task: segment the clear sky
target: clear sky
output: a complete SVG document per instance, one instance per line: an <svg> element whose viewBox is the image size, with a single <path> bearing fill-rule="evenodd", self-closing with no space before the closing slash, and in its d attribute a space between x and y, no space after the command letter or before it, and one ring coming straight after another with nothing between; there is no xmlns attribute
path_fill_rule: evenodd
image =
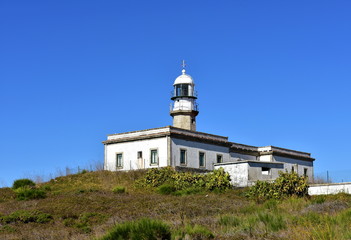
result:
<svg viewBox="0 0 351 240"><path fill-rule="evenodd" d="M197 130L229 137L230 141L257 146L271 145L309 152L316 158L315 169L316 174L328 171L337 174L333 179L351 180L351 126L351 71L351 0L331 1L317 0L305 1L189 0L167 1L163 0L117 1L19 1L1 0L0 8L0 186L10 186L14 179L39 175L48 175L66 167L86 166L103 160L103 142L108 134L166 126L173 122L169 115L170 93L174 79L181 74L181 60L186 59L188 73L194 78L199 95L200 112L197 121Z"/></svg>

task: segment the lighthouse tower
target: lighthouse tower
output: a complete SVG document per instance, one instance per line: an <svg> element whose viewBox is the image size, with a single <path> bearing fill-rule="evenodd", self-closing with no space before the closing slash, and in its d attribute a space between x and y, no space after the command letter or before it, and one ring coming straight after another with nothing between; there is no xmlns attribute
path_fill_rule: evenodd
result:
<svg viewBox="0 0 351 240"><path fill-rule="evenodd" d="M173 118L173 126L176 127L185 129L193 131L196 131L196 117L198 114L198 107L196 102L197 96L195 89L195 85L193 80L190 75L186 74L185 65L184 60L182 66L183 67L181 76L177 77L173 85L174 87L171 100L173 100L170 111L170 114Z"/></svg>

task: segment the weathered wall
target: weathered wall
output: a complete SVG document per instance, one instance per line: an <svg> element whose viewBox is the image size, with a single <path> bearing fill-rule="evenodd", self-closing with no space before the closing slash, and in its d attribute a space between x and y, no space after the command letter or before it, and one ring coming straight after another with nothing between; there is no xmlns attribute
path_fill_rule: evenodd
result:
<svg viewBox="0 0 351 240"><path fill-rule="evenodd" d="M221 154L223 157L223 162L228 162L230 159L229 152L229 148L227 147L220 146L209 144L192 141L184 140L182 139L172 138L171 144L172 154L172 161L171 166L180 166L180 149L185 149L187 152L187 163L183 166L194 168L199 168L199 152L205 152L205 168L213 171L213 165L217 160L217 154Z"/></svg>
<svg viewBox="0 0 351 240"><path fill-rule="evenodd" d="M247 162L242 162L244 163L233 164L229 163L217 164L214 166L214 170L215 169L223 168L225 172L229 173L231 179L231 183L233 186L240 187L245 187L249 185L248 180L248 169L249 167Z"/></svg>
<svg viewBox="0 0 351 240"><path fill-rule="evenodd" d="M184 129L189 130L196 131L196 126L195 122L192 122L192 117L189 115L177 115L173 116L173 126L175 127Z"/></svg>
<svg viewBox="0 0 351 240"><path fill-rule="evenodd" d="M248 180L252 182L259 180L261 181L264 180L274 180L279 177L279 171L283 171L284 170L284 166L285 165L276 163L268 162L249 162ZM269 168L270 170L267 174L263 174L262 170L263 166L265 168Z"/></svg>
<svg viewBox="0 0 351 240"><path fill-rule="evenodd" d="M306 167L307 171L307 175L309 179L313 179L313 162L300 160L296 159L289 158L285 157L277 156L273 156L273 159L276 161L280 162L284 162L284 171L292 172L291 171L293 166L295 172L302 176L304 175L304 170Z"/></svg>
<svg viewBox="0 0 351 240"><path fill-rule="evenodd" d="M321 184L315 184L310 186L308 190L309 195L325 195L329 194L346 193L351 194L351 183L349 182L347 183L341 183Z"/></svg>
<svg viewBox="0 0 351 240"><path fill-rule="evenodd" d="M166 136L161 138L158 138L127 142L118 143L105 145L105 170L115 171L118 170L129 170L147 168L158 167L162 167L167 166L167 140ZM151 149L158 149L158 160L159 160L157 165L150 165L150 153ZM116 153L123 153L123 168L120 169L116 169ZM137 159L137 151L142 151L143 158L140 160Z"/></svg>

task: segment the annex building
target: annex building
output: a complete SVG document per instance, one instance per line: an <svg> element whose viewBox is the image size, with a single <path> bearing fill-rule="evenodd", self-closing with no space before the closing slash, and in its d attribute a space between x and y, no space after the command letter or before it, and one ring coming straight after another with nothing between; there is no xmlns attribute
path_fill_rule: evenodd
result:
<svg viewBox="0 0 351 240"><path fill-rule="evenodd" d="M173 118L173 126L169 126L158 128L108 135L107 140L103 142L105 148L104 169L111 171L121 171L171 166L188 168L200 170L213 170L221 167L230 174L233 185L241 187L251 185L258 180L273 180L278 177L279 171L296 172L300 175L304 175L313 178L313 163L315 159L309 153L271 146L259 147L241 144L229 141L228 137L220 136L196 131L196 117L199 113L196 102L197 98L194 81L192 77L186 73L183 65L182 74L176 78L173 85L172 102L170 114Z"/></svg>

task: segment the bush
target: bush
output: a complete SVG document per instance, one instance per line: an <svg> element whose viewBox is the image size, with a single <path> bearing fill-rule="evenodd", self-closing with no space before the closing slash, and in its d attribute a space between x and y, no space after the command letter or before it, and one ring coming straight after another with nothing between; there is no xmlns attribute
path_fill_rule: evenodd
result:
<svg viewBox="0 0 351 240"><path fill-rule="evenodd" d="M28 179L17 179L19 180L15 180L12 187L14 190L22 187L34 187L35 185L35 184L32 180Z"/></svg>
<svg viewBox="0 0 351 240"><path fill-rule="evenodd" d="M223 168L219 168L218 170L214 170L212 173L206 175L206 189L211 191L215 190L224 191L230 188L231 188L230 179L230 178L229 174L225 172Z"/></svg>
<svg viewBox="0 0 351 240"><path fill-rule="evenodd" d="M255 185L249 188L248 192L247 192L246 196L259 202L274 198L275 199L280 199L286 197L292 196L303 197L308 195L308 191L307 178L306 178L295 173L280 172L278 178L272 183L264 181L257 181Z"/></svg>
<svg viewBox="0 0 351 240"><path fill-rule="evenodd" d="M3 223L7 224L8 223L14 223L19 222L24 223L28 223L32 222L37 223L46 223L52 220L52 216L49 214L43 213L39 211L32 211L18 210L20 211L16 211L7 216L1 216L0 218L0 222Z"/></svg>
<svg viewBox="0 0 351 240"><path fill-rule="evenodd" d="M121 186L118 186L114 187L112 191L115 193L125 193L126 191L125 187Z"/></svg>
<svg viewBox="0 0 351 240"><path fill-rule="evenodd" d="M170 227L166 224L160 221L145 218L137 221L127 222L120 224L116 225L111 231L101 238L101 240L138 240L142 239L153 240L161 239L166 240L171 239Z"/></svg>
<svg viewBox="0 0 351 240"><path fill-rule="evenodd" d="M157 192L164 195L168 195L174 193L176 190L175 186L171 184L164 184L162 185L157 188Z"/></svg>
<svg viewBox="0 0 351 240"><path fill-rule="evenodd" d="M145 177L137 181L137 185L144 187L162 187L157 190L160 191L164 194L167 192L171 192L175 190L182 191L188 189L194 190L195 188L197 192L204 190L213 191L217 191L221 192L231 188L229 174L224 172L222 168L219 169L207 174L199 174L187 172L177 172L171 167L157 169L156 168L148 170Z"/></svg>
<svg viewBox="0 0 351 240"><path fill-rule="evenodd" d="M28 200L37 199L41 199L46 197L46 193L44 190L33 188L25 187L21 187L15 190L16 195L16 199L19 200Z"/></svg>

